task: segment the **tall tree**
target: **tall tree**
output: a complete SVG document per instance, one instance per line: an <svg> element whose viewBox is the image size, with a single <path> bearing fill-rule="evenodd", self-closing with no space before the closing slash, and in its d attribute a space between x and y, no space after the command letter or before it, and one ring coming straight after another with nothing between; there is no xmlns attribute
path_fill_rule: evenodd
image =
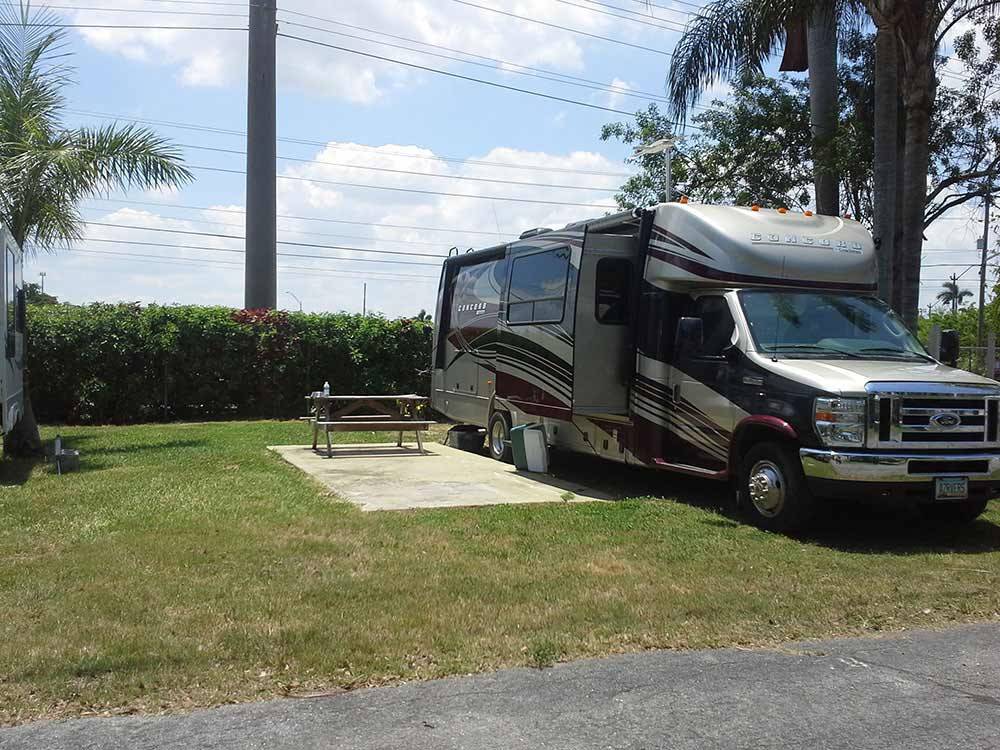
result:
<svg viewBox="0 0 1000 750"><path fill-rule="evenodd" d="M986 21L1000 6L1000 0L865 0L864 6L882 38L875 77L879 93L874 115L877 126L876 188L879 225L876 229L883 271L882 287L911 329L916 327L920 266L930 149L929 139L938 86L935 68L941 43L957 24L967 21ZM678 42L670 70L669 87L673 112L683 117L705 88L720 77L741 71L756 70L803 17L815 20L815 13L825 5L819 0L716 0L705 7ZM848 0L839 3L840 13L854 16L859 6ZM902 103L902 124L893 131L897 102ZM814 140L814 161L823 157L821 144ZM996 33L994 24L981 23L988 38ZM891 96L894 77L897 82L897 100ZM814 164L819 179L824 166ZM893 153L893 132L899 145ZM817 199L823 183L817 179ZM893 46L896 64L893 68Z"/></svg>
<svg viewBox="0 0 1000 750"><path fill-rule="evenodd" d="M83 237L83 220L77 208L83 199L117 189L179 186L192 178L182 165L179 150L146 128L112 125L96 128L68 128L61 125L65 87L73 82L73 70L66 64L65 31L55 26L59 18L47 11L33 12L27 4L0 11L0 133L0 216L18 243L29 252L64 250ZM26 372L24 416L3 441L7 455L34 455L41 452L41 443L31 403Z"/></svg>
<svg viewBox="0 0 1000 750"><path fill-rule="evenodd" d="M951 306L953 314L957 314L959 306L965 299L973 297L973 292L967 289L961 289L956 281L948 281L943 283L943 290L937 294L936 298L940 303Z"/></svg>
<svg viewBox="0 0 1000 750"><path fill-rule="evenodd" d="M838 20L841 15L856 17L858 4L848 0L713 0L693 19L675 47L668 77L668 89L672 114L683 119L705 88L721 78L733 81L749 74L761 75L764 64L784 40L789 46L799 47L803 19L808 19L805 37L810 93L814 186L818 213L837 214L839 209L838 180L835 165L835 135L837 127L837 46ZM807 67L792 63L786 69L800 69ZM786 47L786 63L790 55Z"/></svg>

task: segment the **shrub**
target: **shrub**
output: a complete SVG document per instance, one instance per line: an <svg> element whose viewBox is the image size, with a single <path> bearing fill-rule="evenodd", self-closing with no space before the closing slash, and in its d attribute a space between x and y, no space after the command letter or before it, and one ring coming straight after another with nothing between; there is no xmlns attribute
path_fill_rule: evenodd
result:
<svg viewBox="0 0 1000 750"><path fill-rule="evenodd" d="M51 423L121 423L178 419L265 418L294 417L305 413L304 395L320 388L327 379L336 393L428 393L432 325L418 321L346 314L310 314L263 310L236 310L221 307L96 304L85 307L66 305L31 306L28 313L28 359L33 405L40 421Z"/></svg>

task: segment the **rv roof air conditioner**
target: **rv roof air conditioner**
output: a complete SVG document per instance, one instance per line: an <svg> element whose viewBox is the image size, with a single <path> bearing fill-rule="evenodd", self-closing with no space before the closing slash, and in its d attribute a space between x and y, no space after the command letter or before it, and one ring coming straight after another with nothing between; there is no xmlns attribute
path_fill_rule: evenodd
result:
<svg viewBox="0 0 1000 750"><path fill-rule="evenodd" d="M520 235L518 239L525 239L530 238L535 236L553 231L551 228L545 227L539 227L527 230Z"/></svg>

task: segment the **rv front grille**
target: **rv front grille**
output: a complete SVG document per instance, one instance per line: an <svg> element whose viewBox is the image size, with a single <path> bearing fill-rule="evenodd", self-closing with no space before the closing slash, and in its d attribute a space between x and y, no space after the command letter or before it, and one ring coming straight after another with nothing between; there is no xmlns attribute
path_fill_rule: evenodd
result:
<svg viewBox="0 0 1000 750"><path fill-rule="evenodd" d="M870 420L868 445L872 448L956 448L966 449L972 446L995 446L998 440L998 404L1000 400L1000 391L973 388L969 386L957 388L955 393L949 394L944 386L939 386L932 392L894 392L876 391L870 396L869 407Z"/></svg>

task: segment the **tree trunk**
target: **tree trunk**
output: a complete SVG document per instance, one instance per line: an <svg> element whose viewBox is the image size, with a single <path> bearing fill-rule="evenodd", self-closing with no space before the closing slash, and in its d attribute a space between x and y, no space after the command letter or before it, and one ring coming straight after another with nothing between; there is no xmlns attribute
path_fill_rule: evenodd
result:
<svg viewBox="0 0 1000 750"><path fill-rule="evenodd" d="M915 332L917 328L921 259L929 161L929 149L928 140L931 114L935 95L933 73L930 63L920 61L904 76L905 142L903 163L901 267L897 270L901 272L900 314L908 327Z"/></svg>
<svg viewBox="0 0 1000 750"><path fill-rule="evenodd" d="M897 168L899 133L898 99L899 95L898 54L895 37L892 29L882 27L877 31L875 45L874 88L874 109L873 230L878 266L878 292L881 299L892 304L893 297L896 226L897 180Z"/></svg>
<svg viewBox="0 0 1000 750"><path fill-rule="evenodd" d="M839 93L837 65L837 19L833 8L824 4L815 10L808 27L809 93L813 140L812 154L813 158L817 213L836 216L840 214L839 175L836 167L835 142L839 117Z"/></svg>

